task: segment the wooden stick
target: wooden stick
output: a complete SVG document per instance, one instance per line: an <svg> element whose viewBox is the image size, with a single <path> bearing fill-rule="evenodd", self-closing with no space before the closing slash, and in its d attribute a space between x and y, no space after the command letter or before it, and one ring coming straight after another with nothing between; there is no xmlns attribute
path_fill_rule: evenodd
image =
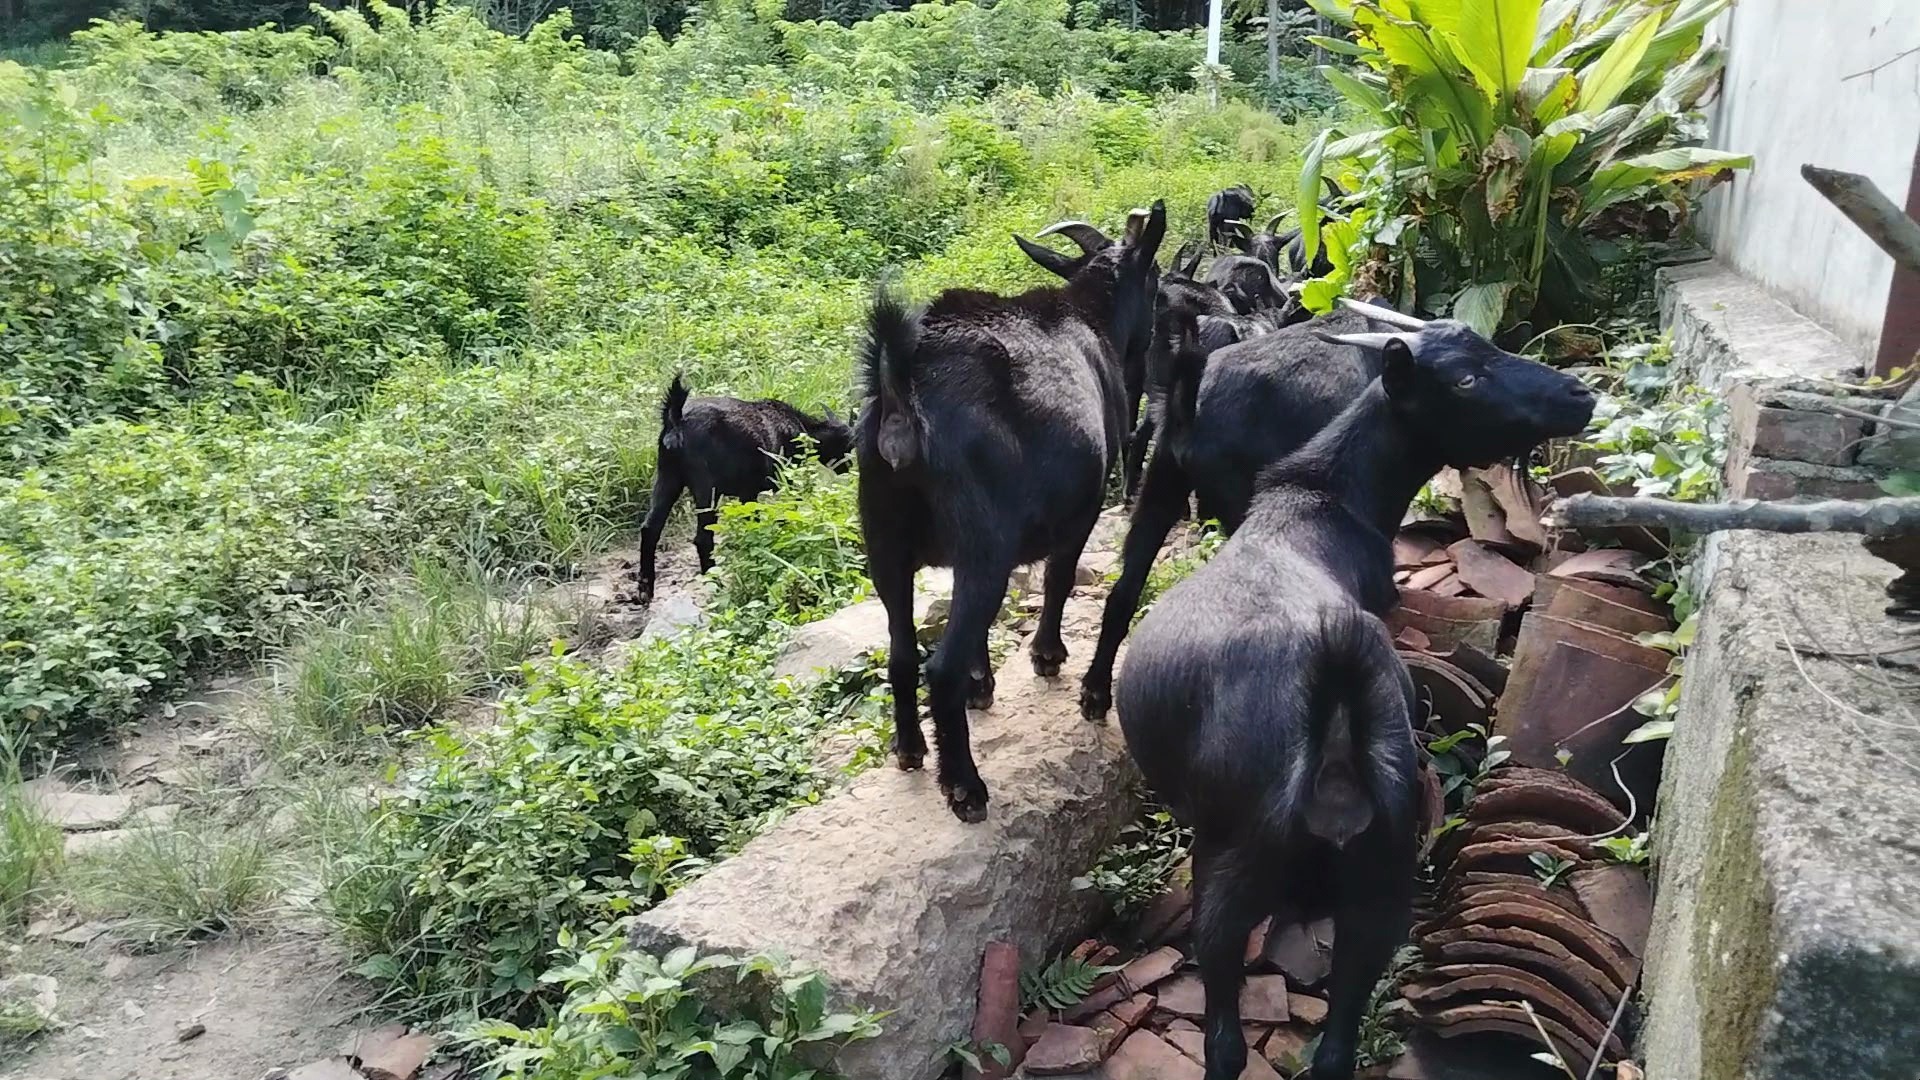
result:
<svg viewBox="0 0 1920 1080"><path fill-rule="evenodd" d="M1632 526L1660 527L1698 534L1729 529L1745 529L1783 533L1832 532L1857 533L1872 536L1891 536L1920 532L1920 497L1893 497L1864 500L1831 500L1807 503L1789 503L1746 500L1717 504L1690 504L1655 499L1607 497L1581 493L1556 502L1548 511L1547 520L1555 526L1582 528Z"/></svg>
<svg viewBox="0 0 1920 1080"><path fill-rule="evenodd" d="M1804 164L1800 170L1804 179L1831 202L1870 238L1906 269L1920 274L1920 226L1871 181L1862 175Z"/></svg>

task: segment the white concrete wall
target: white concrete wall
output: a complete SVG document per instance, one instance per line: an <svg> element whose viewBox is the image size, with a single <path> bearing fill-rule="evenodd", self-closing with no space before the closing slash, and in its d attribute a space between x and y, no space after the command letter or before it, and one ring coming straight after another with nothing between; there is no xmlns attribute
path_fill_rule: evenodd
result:
<svg viewBox="0 0 1920 1080"><path fill-rule="evenodd" d="M1920 0L1738 0L1716 31L1729 48L1728 65L1719 100L1712 113L1714 146L1755 154L1755 168L1710 195L1700 221L1717 254L1806 315L1828 327L1868 360L1877 349L1893 272L1893 262L1800 178L1798 168L1807 162L1861 173L1874 180L1897 204L1905 205L1920 129L1920 52L1894 58L1920 46Z"/></svg>

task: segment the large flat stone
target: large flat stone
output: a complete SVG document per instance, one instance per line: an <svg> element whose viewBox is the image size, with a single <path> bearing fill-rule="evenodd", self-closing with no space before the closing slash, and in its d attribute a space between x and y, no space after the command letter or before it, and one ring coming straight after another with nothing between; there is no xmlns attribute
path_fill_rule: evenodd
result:
<svg viewBox="0 0 1920 1080"><path fill-rule="evenodd" d="M1100 602L1082 592L1068 604L1066 630L1072 657L1061 679L1034 677L1022 647L998 671L998 699L993 710L972 713L972 746L992 796L986 822L964 825L948 811L931 774L877 767L821 805L799 811L636 922L632 943L655 952L684 944L737 954L774 952L825 972L839 1000L892 1011L878 1039L854 1044L838 1060L850 1080L930 1080L944 1069L947 1046L970 1031L982 953L989 940L1008 941L1027 956L1040 956L1087 929L1094 897L1070 887L1138 809L1135 781L1117 725L1091 725L1079 717L1075 688L1092 649Z"/></svg>
<svg viewBox="0 0 1920 1080"><path fill-rule="evenodd" d="M812 684L888 646L890 637L885 608L879 598L871 598L796 629L773 666L773 674L799 686ZM943 625L951 590L951 572L943 570L922 571L914 596L914 619L918 626Z"/></svg>
<svg viewBox="0 0 1920 1080"><path fill-rule="evenodd" d="M1911 699L1889 684L1913 678L1910 652L1892 669L1813 653L1867 654L1911 644L1881 612L1892 567L1866 554L1855 537L1787 537L1743 532L1714 534L1703 543L1700 571L1707 590L1666 763L1655 835L1656 900L1643 980L1649 1007L1643 1038L1648 1076L1720 1080L1777 1080L1814 1076L1912 1080L1917 1051L1915 1017L1920 1016L1920 790L1920 734Z"/></svg>
<svg viewBox="0 0 1920 1080"><path fill-rule="evenodd" d="M1724 389L1737 382L1820 380L1859 382L1861 365L1858 353L1831 333L1716 259L1687 265L1663 267L1658 272L1662 324L1672 332L1675 362L1682 372L1706 387Z"/></svg>
<svg viewBox="0 0 1920 1080"><path fill-rule="evenodd" d="M23 790L29 799L49 821L69 831L105 828L118 824L132 809L132 798L123 795L94 793L73 787L57 779L44 777L23 784Z"/></svg>

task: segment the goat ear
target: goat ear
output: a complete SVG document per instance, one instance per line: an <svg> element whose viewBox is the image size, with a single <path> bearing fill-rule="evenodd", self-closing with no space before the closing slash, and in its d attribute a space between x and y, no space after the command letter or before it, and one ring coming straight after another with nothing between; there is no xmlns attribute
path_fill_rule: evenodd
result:
<svg viewBox="0 0 1920 1080"><path fill-rule="evenodd" d="M1015 234L1013 238L1022 251L1035 263L1064 279L1071 278L1084 261L1070 256Z"/></svg>
<svg viewBox="0 0 1920 1080"><path fill-rule="evenodd" d="M1411 347L1405 338L1394 334L1381 350L1382 366L1382 384L1390 399L1404 399L1413 393L1418 378L1417 363Z"/></svg>

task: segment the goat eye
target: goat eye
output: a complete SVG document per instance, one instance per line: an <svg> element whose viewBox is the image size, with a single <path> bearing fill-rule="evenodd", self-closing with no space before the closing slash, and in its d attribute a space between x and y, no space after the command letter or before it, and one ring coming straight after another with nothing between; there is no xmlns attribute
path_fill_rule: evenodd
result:
<svg viewBox="0 0 1920 1080"><path fill-rule="evenodd" d="M1455 383L1456 387L1460 389L1468 389L1474 386L1478 380L1477 376L1471 373L1468 373L1461 376Z"/></svg>

